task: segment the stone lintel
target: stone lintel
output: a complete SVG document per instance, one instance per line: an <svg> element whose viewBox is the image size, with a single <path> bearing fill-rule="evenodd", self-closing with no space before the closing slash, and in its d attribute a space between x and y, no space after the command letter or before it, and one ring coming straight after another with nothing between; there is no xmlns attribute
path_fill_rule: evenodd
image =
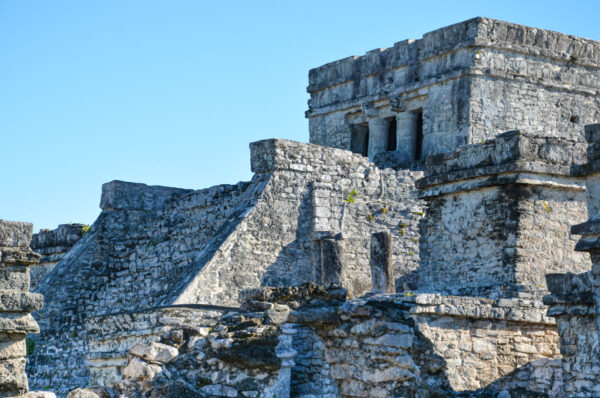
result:
<svg viewBox="0 0 600 398"><path fill-rule="evenodd" d="M125 210L142 210L149 211L161 209L166 201L170 199L175 194L189 192L191 190L160 186L149 186L145 184L114 180L110 182L103 184L100 206L102 210L116 209Z"/></svg>
<svg viewBox="0 0 600 398"><path fill-rule="evenodd" d="M31 240L33 230L33 226L31 223L10 221L0 220L0 247L28 247Z"/></svg>
<svg viewBox="0 0 600 398"><path fill-rule="evenodd" d="M472 189L509 183L528 183L548 185L564 188L583 189L583 181L571 174L572 165L582 163L586 160L585 143L557 138L545 137L516 130L500 134L494 139L478 144L466 145L453 152L427 157L425 177L416 182L417 189L432 190L432 195L445 193L441 186L469 181L474 186L467 188ZM462 188L450 190L456 191Z"/></svg>

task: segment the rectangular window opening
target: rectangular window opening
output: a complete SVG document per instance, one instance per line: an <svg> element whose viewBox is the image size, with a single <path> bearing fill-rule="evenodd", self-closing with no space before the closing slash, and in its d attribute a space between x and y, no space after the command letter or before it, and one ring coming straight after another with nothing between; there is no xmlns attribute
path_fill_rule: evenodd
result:
<svg viewBox="0 0 600 398"><path fill-rule="evenodd" d="M387 150L390 151L395 151L397 148L397 137L396 139L397 121L395 117L391 119L389 119L388 134Z"/></svg>
<svg viewBox="0 0 600 398"><path fill-rule="evenodd" d="M352 133L351 140L351 150L352 152L360 154L364 156L368 156L369 129L367 124L355 124L351 126Z"/></svg>
<svg viewBox="0 0 600 398"><path fill-rule="evenodd" d="M419 111L415 111L416 115L415 134L415 160L422 160L422 156L423 136L423 113L421 108Z"/></svg>

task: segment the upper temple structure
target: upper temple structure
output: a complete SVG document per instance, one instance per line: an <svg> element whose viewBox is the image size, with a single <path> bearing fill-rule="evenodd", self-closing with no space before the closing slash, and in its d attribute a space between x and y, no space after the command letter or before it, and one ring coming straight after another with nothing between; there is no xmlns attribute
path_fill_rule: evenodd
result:
<svg viewBox="0 0 600 398"><path fill-rule="evenodd" d="M252 181L193 190L114 181L104 184L100 201L101 213L93 225L71 224L32 235L30 248L42 255L40 263L32 272L31 287L45 299L24 309L33 312L41 333L28 337L27 372L31 388L66 397L223 397L241 398L434 397L600 397L600 275L599 180L600 116L600 42L485 18L476 18L380 49L327 64L308 72L310 144L272 138L250 144ZM11 389L25 395L28 385L22 375ZM14 224L0 222L0 234ZM38 330L34 325L18 335Z"/></svg>

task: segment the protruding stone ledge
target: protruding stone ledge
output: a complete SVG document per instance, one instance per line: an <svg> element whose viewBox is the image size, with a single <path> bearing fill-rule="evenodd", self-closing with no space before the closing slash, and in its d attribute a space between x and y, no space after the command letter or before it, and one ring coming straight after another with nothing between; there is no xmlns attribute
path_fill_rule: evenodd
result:
<svg viewBox="0 0 600 398"><path fill-rule="evenodd" d="M29 248L25 249L21 248L0 248L0 252L1 258L0 267L10 265L22 265L27 266L35 264L39 261L40 255L31 251Z"/></svg>
<svg viewBox="0 0 600 398"><path fill-rule="evenodd" d="M115 180L110 182L103 184L100 208L104 210L112 209L129 210L142 210L149 211L158 210L162 208L165 202L172 198L173 195L192 191L184 189L160 186L149 186L145 184L120 181Z"/></svg>
<svg viewBox="0 0 600 398"><path fill-rule="evenodd" d="M513 299L490 299L479 297L471 297L449 296L434 294L418 294L412 297L408 297L406 300L415 302L416 306L411 309L411 313L416 314L431 314L465 318L501 320L539 324L554 324L555 320L545 315L547 308L542 302L533 300Z"/></svg>
<svg viewBox="0 0 600 398"><path fill-rule="evenodd" d="M537 185L557 186L580 190L584 189L583 181L572 177L572 166L586 161L585 143L563 139L544 137L515 130L500 134L495 139L479 144L467 145L454 152L427 157L425 177L416 182L417 187L423 190L421 197L434 196L452 191L481 188L487 186L519 183ZM442 185L452 185L453 188L441 188Z"/></svg>
<svg viewBox="0 0 600 398"><path fill-rule="evenodd" d="M31 333L39 333L39 327L37 323L34 319L30 314L16 313L4 313L0 320L0 333L22 334Z"/></svg>

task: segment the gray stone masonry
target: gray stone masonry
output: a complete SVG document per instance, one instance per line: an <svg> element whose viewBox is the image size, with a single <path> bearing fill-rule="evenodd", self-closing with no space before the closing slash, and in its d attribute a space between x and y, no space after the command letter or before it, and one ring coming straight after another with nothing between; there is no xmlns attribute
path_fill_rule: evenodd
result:
<svg viewBox="0 0 600 398"><path fill-rule="evenodd" d="M467 145L452 153L432 156L427 159L425 177L417 182L421 197L427 201L427 211L421 222L421 263L417 272L420 291L443 292L450 294L491 297L527 297L540 299L547 292L545 274L555 272L580 272L589 269L591 263L587 254L574 252L575 238L571 235L570 227L585 220L586 209L584 180L570 175L571 166L586 161L585 143L512 131L480 144Z"/></svg>
<svg viewBox="0 0 600 398"><path fill-rule="evenodd" d="M396 151L409 161L416 157L453 151L463 144L471 144L494 138L498 133L517 128L552 136L583 140L583 125L600 120L600 43L560 33L484 18L476 18L424 34L422 39L400 41L389 48L375 49L362 56L352 56L310 70L308 90L310 94L308 116L311 143L353 150L371 157L382 151L395 150L389 146L391 135L395 135Z"/></svg>
<svg viewBox="0 0 600 398"><path fill-rule="evenodd" d="M0 397L22 397L28 392L28 380L25 372L26 354L32 353L33 347L26 337L27 333L38 333L40 329L30 313L43 307L43 298L40 294L29 293L29 267L36 264L40 257L29 248L33 225L28 223L6 221L0 220Z"/></svg>
<svg viewBox="0 0 600 398"><path fill-rule="evenodd" d="M100 316L119 312L139 313L158 306L195 303L235 306L239 290L263 285L286 286L312 281L319 283L335 275L354 297L372 290L370 258L371 235L380 231L391 231L393 242L391 257L395 285L401 287L413 280L418 261L418 224L423 209L413 182L423 174L419 171L380 169L363 156L343 150L283 140L266 140L251 144L253 180L235 185L224 185L196 191L114 181L104 185L101 203L102 212L90 229L61 260L37 289L46 296L46 306L37 316L43 333L35 340L38 348L27 365L31 383L38 388L49 386L62 395L70 389L100 382L103 374L113 381L123 369L123 354L136 339L124 340L121 346L107 345L104 354L96 351L98 335L89 336L88 325ZM336 275L322 269L338 269ZM113 369L106 365L112 356Z"/></svg>
<svg viewBox="0 0 600 398"><path fill-rule="evenodd" d="M54 390L61 398L81 396L282 398L395 397L599 397L600 225L600 125L583 126L600 118L600 42L484 18L474 18L395 45L324 65L309 72L309 144L273 139L250 143L253 178L249 182L192 190L115 181L103 185L99 216L87 232L65 227L38 235L32 245L42 252L48 273L36 288L47 300L41 311L41 296L29 293L28 267L40 257L30 250L31 225L0 221L1 283L1 313L0 355L0 396L26 392L23 357L25 333L38 330L29 312L34 311L42 331L26 364L31 386Z"/></svg>
<svg viewBox="0 0 600 398"><path fill-rule="evenodd" d="M588 214L588 220L584 223L572 226L572 233L582 235L575 248L577 251L589 252L592 262L591 270L581 273L552 274L547 276L550 295L544 298L544 302L549 305L548 315L555 317L560 335L563 371L563 383L566 396L573 397L595 397L600 396L600 306L600 158L600 124L586 125L585 132L588 143L587 163L572 167L573 175L585 177Z"/></svg>
<svg viewBox="0 0 600 398"><path fill-rule="evenodd" d="M32 268L30 273L31 281L31 290L35 290L42 280L56 265L84 234L90 227L83 224L62 224L53 230L43 230L33 235L30 246L33 251L41 255L40 261L36 266Z"/></svg>

